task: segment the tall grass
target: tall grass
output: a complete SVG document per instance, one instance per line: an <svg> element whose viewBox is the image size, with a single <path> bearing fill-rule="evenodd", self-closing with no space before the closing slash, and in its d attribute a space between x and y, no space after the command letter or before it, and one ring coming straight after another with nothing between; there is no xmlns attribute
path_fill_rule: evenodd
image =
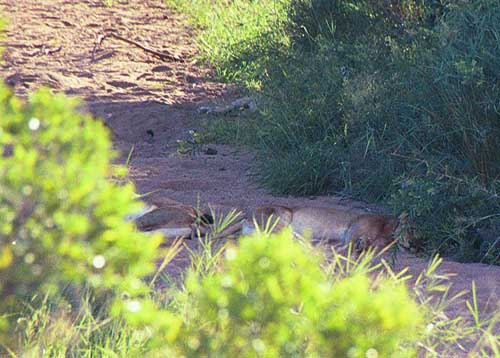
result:
<svg viewBox="0 0 500 358"><path fill-rule="evenodd" d="M275 0L271 1L263 0L250 1L244 0L225 0L213 2L202 0L168 0L169 5L189 15L195 25L204 29L203 36L197 39L198 45L201 51L201 56L212 64L217 78L228 81L241 81L251 87L258 86L260 77L264 75L263 60L289 46L289 41L283 29L283 22L286 15L285 7L289 0Z"/></svg>
<svg viewBox="0 0 500 358"><path fill-rule="evenodd" d="M242 121L212 121L212 128L220 140L249 145L256 153L257 160L253 169L256 178L273 192L299 195L322 194L341 194L387 203L397 213L407 211L419 232L414 245L431 256L438 252L465 261L500 263L500 249L494 233L500 226L497 193L500 186L500 125L499 61L500 55L500 32L499 3L493 0L432 2L404 1L381 2L368 0L358 1L294 0L278 2L280 11L273 12L258 1L235 1L230 4L200 0L195 4L185 0L176 0L177 8L188 12L201 29L198 37L202 56L214 66L217 74L255 90L253 94L259 100L260 116ZM274 18L261 28L260 18ZM248 47L241 52L241 43Z"/></svg>
<svg viewBox="0 0 500 358"><path fill-rule="evenodd" d="M52 357L56 358L71 357L132 357L144 355L148 352L146 336L142 335L136 328L126 324L123 320L110 317L106 303L97 311L91 309L95 304L92 300L91 291L79 298L78 305L79 309L75 312L64 299L34 296L30 301L25 303L25 308L20 312L16 327L15 334L8 343L10 348L5 344L3 356L18 357Z"/></svg>

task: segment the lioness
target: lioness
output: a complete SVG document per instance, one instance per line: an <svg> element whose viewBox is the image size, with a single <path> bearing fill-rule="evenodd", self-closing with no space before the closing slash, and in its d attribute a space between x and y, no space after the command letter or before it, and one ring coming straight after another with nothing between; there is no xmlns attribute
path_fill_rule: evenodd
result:
<svg viewBox="0 0 500 358"><path fill-rule="evenodd" d="M213 237L217 238L230 236L241 231L244 236L255 230L255 223L259 228L264 228L271 222L270 230L277 231L288 225L292 227L295 234L302 236L309 234L313 240L322 240L334 242L344 245L352 243L355 249L359 251L369 247L384 247L392 243L399 236L401 224L400 220L394 217L340 208L300 207L292 208L271 205L257 207L252 215L254 223L247 221L237 221ZM210 233L213 228L214 219L211 214L202 213L189 205L183 204L170 199L163 199L153 202L152 206L137 214L127 219L134 220L138 229L143 231L158 232L168 237L181 237L190 238L195 235Z"/></svg>
<svg viewBox="0 0 500 358"><path fill-rule="evenodd" d="M280 206L262 206L255 209L253 217L255 222L259 227L264 227L270 218L278 220L273 230L278 230L289 224L295 233L302 236L307 234L311 235L313 240L322 240L335 242L345 245L351 242L358 251L370 247L384 247L393 242L397 235L400 224L397 218L389 216L338 208L303 207L291 208ZM254 230L253 224L248 222L244 224L243 231L246 234Z"/></svg>

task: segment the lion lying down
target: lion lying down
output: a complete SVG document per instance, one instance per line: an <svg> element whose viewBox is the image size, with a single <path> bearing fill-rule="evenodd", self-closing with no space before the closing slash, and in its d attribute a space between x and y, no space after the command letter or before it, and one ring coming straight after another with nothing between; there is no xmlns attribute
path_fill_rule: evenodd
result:
<svg viewBox="0 0 500 358"><path fill-rule="evenodd" d="M320 240L345 245L352 243L357 250L362 250L369 247L384 247L390 244L401 235L402 219L389 216L340 208L302 207L289 208L289 207L269 205L258 207L254 210L252 220L244 220L231 224L216 235L211 235L216 238L251 234L257 227L264 228L270 224L273 231L278 231L289 225L297 236L309 236L314 240ZM134 220L138 230L160 233L167 237L178 237L191 238L197 235L213 234L214 219L212 213L203 213L190 206L171 200L165 200L154 202L151 207L127 219Z"/></svg>
<svg viewBox="0 0 500 358"><path fill-rule="evenodd" d="M308 236L315 241L325 241L345 245L352 243L358 251L370 247L384 247L392 243L401 233L402 221L406 217L397 218L390 216L352 210L344 208L300 207L290 208L282 206L260 206L254 211L253 224L246 222L243 227L243 234L247 234L255 230L255 226L264 227L279 219L273 230L280 230L289 224L297 236Z"/></svg>

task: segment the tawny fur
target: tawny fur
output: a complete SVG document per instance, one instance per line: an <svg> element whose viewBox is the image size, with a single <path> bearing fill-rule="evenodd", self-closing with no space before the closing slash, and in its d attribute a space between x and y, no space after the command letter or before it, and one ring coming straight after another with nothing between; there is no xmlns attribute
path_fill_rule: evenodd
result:
<svg viewBox="0 0 500 358"><path fill-rule="evenodd" d="M139 212L128 215L126 219L134 222L136 226L139 230L154 233L159 233L166 237L182 237L189 238L196 232L197 226L197 219L199 216L197 212L192 206L184 204L168 198L156 198L149 201L150 205Z"/></svg>
<svg viewBox="0 0 500 358"><path fill-rule="evenodd" d="M253 221L244 223L240 222L234 223L216 236L219 237L227 237L241 231L245 234L251 233L255 224L262 228L271 228L277 232L290 224L295 234L302 236L309 236L314 240L327 241L344 245L352 242L355 248L359 250L372 246L383 247L389 244L394 240L396 231L399 225L398 219L388 216L364 212L354 209L310 207L300 207L290 208L282 206L267 205L256 208L253 214ZM180 236L185 237L191 237L197 233L204 235L210 231L210 225L199 222L200 214L192 206L180 203L170 199L164 199L154 201L153 205L132 219L140 231L159 232L168 237Z"/></svg>
<svg viewBox="0 0 500 358"><path fill-rule="evenodd" d="M242 226L241 222L235 223L226 228L222 232L215 234L214 231L212 212L204 212L196 209L192 206L178 202L174 200L166 198L157 198L149 202L153 204L139 212L128 215L126 219L134 222L137 228L142 231L150 233L159 233L166 237L173 237L192 238L209 234L213 238L218 238L230 236L240 231Z"/></svg>
<svg viewBox="0 0 500 358"><path fill-rule="evenodd" d="M383 247L391 243L394 239L394 234L398 226L398 220L394 217L340 208L303 207L289 208L280 206L260 206L254 212L254 219L260 227L264 227L267 220L271 217L280 220L274 231L282 229L285 225L290 225L295 233L302 236L306 235L310 235L313 240L321 240L339 243L345 245L351 242L358 248L362 249L371 246Z"/></svg>
<svg viewBox="0 0 500 358"><path fill-rule="evenodd" d="M189 227L194 221L196 216L195 209L175 206L164 206L152 210L146 213L142 216L136 219L135 222L137 228L142 231L149 231L166 227Z"/></svg>

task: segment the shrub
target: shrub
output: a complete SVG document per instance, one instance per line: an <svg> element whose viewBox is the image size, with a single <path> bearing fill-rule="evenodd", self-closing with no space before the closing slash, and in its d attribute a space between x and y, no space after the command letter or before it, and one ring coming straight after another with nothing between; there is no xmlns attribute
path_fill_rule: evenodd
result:
<svg viewBox="0 0 500 358"><path fill-rule="evenodd" d="M413 242L416 248L430 254L440 252L455 259L466 261L475 261L498 264L500 257L500 246L498 240L497 232L500 222L498 214L500 208L494 188L486 188L476 179L464 179L430 172L426 175L416 176L404 176L400 178L400 185L394 187L394 192L389 200L390 205L397 211L407 210L412 221L419 231Z"/></svg>
<svg viewBox="0 0 500 358"><path fill-rule="evenodd" d="M109 179L112 175L124 173L124 168L109 165L115 155L103 124L75 110L76 102L61 95L51 95L49 90L43 89L31 95L28 102L24 103L12 95L11 91L2 85L0 91L0 201L0 313L13 315L19 308L18 303L35 295L55 294L69 283L77 286L84 283L97 290L113 290L116 297L125 294L129 297L135 297L148 291L140 278L149 274L154 268L153 261L157 255L158 237L148 237L136 231L132 224L124 221L125 215L139 208L132 185L119 185Z"/></svg>
<svg viewBox="0 0 500 358"><path fill-rule="evenodd" d="M259 164L255 172L260 181L278 193L284 192L293 194L306 195L331 191L333 187L338 188L344 186L343 178L346 142L343 117L343 81L341 64L335 51L326 47L312 57L305 53L296 52L289 59L278 64L268 72L268 78L263 81L263 90L261 104L263 109L257 125L258 139L256 145ZM331 156L334 151L337 156Z"/></svg>
<svg viewBox="0 0 500 358"><path fill-rule="evenodd" d="M186 282L186 291L177 307L178 322L182 322L171 342L174 353L188 357L209 356L231 357L236 355L273 357L282 356L345 356L362 357L371 350L382 356L410 354L411 348L403 348L402 344L414 338L421 321L416 305L409 297L404 285L395 281L381 280L372 285L362 269L357 274L335 281L327 277L320 268L321 258L318 253L293 239L291 231L285 231L278 235L257 234L251 237L242 238L238 247L233 246L227 247L221 271L200 276L191 270Z"/></svg>
<svg viewBox="0 0 500 358"><path fill-rule="evenodd" d="M431 116L433 121L438 123L442 132L446 133L442 140L441 147L445 153L454 155L466 164L459 169L471 175L477 175L486 186L500 178L500 127L498 123L500 116L500 7L499 1L482 0L465 3L451 8L440 27L438 32L441 48L435 55L431 75L434 80L434 101L429 101L433 106L423 105L423 110Z"/></svg>
<svg viewBox="0 0 500 358"><path fill-rule="evenodd" d="M389 101L401 97L396 106L383 105L381 109L398 119L398 123L388 126L400 139L396 141L398 147L388 148L394 157L390 160L400 162L399 167L404 167L404 174L393 173L393 186L391 203L398 209L410 211L421 231L423 244L427 251L432 253L438 251L461 260L485 262L499 264L500 253L496 235L491 233L499 226L497 193L500 186L499 175L500 129L498 125L500 100L499 84L500 30L499 4L495 1L482 0L471 2L460 2L448 9L435 31L436 47L418 53L420 56L400 67L400 86L389 86L393 94L388 94Z"/></svg>
<svg viewBox="0 0 500 358"><path fill-rule="evenodd" d="M148 337L139 330L122 319L111 319L106 306L101 303L101 309L97 310L91 308L96 305L91 299L92 295L88 291L79 298L79 309L76 315L73 309L59 299L54 299L36 297L26 303L26 308L20 310L14 334L10 336L9 342L10 348L15 347L9 356L17 357L36 358L42 356L48 356L52 358L87 357L133 357L144 356L152 351L148 344Z"/></svg>

